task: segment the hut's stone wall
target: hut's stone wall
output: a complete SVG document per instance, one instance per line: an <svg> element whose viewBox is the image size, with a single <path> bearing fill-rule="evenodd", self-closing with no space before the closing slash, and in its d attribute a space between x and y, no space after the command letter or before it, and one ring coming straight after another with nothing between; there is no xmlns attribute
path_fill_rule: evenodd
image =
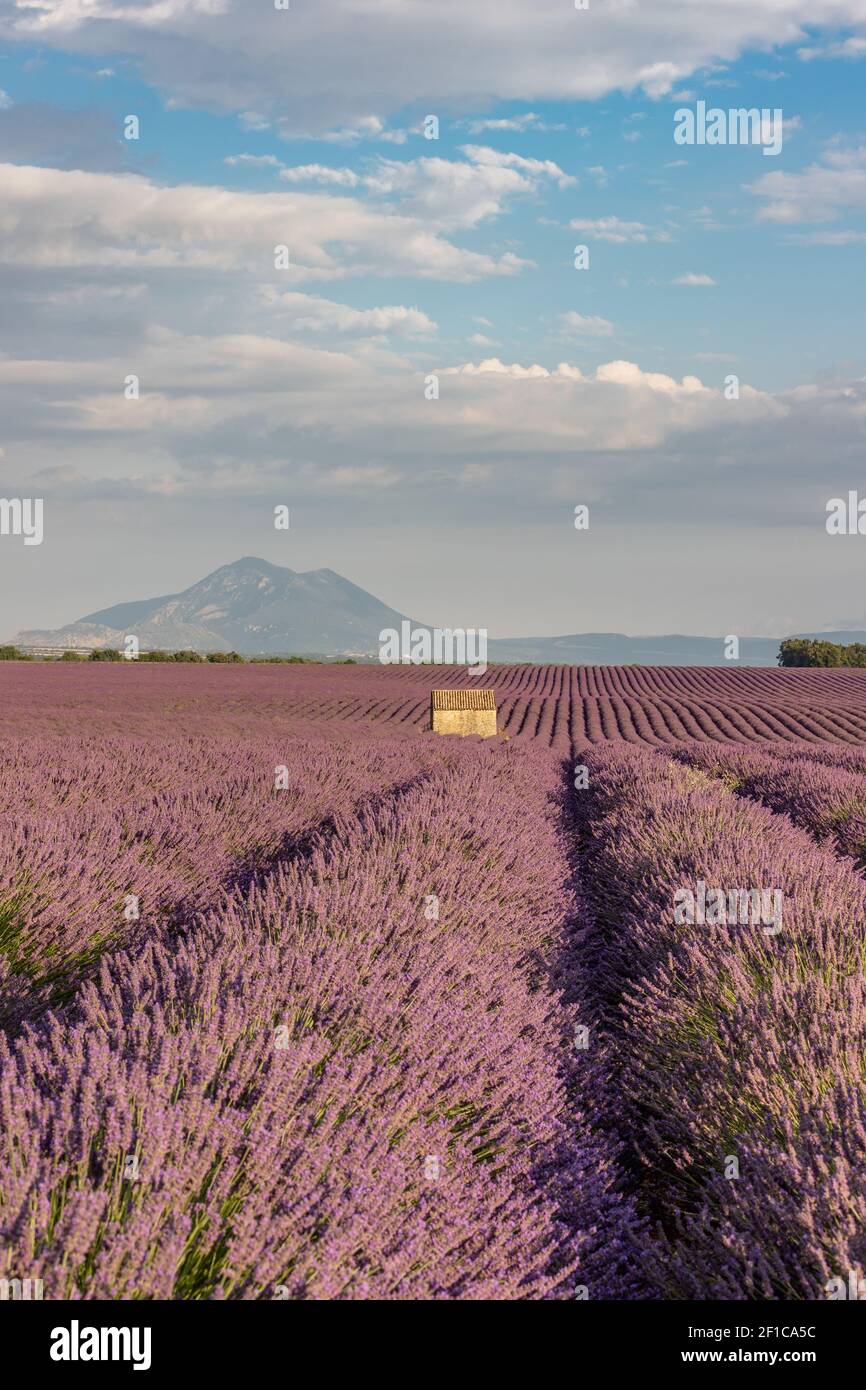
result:
<svg viewBox="0 0 866 1390"><path fill-rule="evenodd" d="M431 691L431 727L434 733L464 736L469 735L492 737L497 735L497 720L494 690L471 687L439 689Z"/></svg>
<svg viewBox="0 0 866 1390"><path fill-rule="evenodd" d="M432 713L432 727L434 733L457 735L478 735L482 737L491 737L497 735L497 717L495 709L471 710L438 710L434 709Z"/></svg>

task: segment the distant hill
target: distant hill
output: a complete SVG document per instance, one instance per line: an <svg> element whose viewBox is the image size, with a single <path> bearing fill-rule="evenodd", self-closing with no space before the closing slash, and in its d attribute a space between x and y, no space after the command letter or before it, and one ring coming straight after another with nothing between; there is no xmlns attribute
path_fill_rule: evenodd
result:
<svg viewBox="0 0 866 1390"><path fill-rule="evenodd" d="M363 656L377 651L382 628L397 627L405 617L328 568L300 573L250 556L221 567L181 593L117 605L91 613L61 629L21 631L13 640L20 646L52 645L85 648L121 645L124 637L133 632L144 649L235 650L249 654L308 653Z"/></svg>
<svg viewBox="0 0 866 1390"><path fill-rule="evenodd" d="M299 573L251 556L221 567L181 593L122 603L96 611L58 630L24 630L11 639L20 646L90 648L121 645L128 634L136 634L144 650L192 648L203 652L233 649L248 655L291 654L376 658L382 629L399 627L405 616L328 568ZM620 633L588 633L551 637L490 639L487 659L497 662L730 666L724 655L724 638L675 634L634 638ZM740 637L740 665L774 667L781 638ZM785 634L847 643L866 640L864 631Z"/></svg>
<svg viewBox="0 0 866 1390"><path fill-rule="evenodd" d="M660 636L632 637L618 633L590 633L557 637L530 639L502 639L489 643L489 651L494 660L546 663L555 662L574 664L621 664L727 666L733 664L725 658L723 638L673 634ZM740 664L756 666L775 665L780 639L760 638L741 638L740 643Z"/></svg>
<svg viewBox="0 0 866 1390"><path fill-rule="evenodd" d="M557 637L497 639L489 643L489 657L493 661L546 663L589 664L699 666L729 667L735 664L724 656L724 638L675 634L635 637L617 633L584 633ZM739 641L739 665L761 667L775 666L782 636L770 638L742 636ZM825 640L843 644L866 641L866 634L858 631L785 634Z"/></svg>

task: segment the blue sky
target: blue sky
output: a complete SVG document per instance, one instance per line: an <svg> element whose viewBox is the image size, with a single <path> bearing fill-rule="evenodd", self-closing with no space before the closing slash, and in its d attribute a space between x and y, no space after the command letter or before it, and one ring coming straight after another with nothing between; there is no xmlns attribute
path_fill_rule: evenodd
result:
<svg viewBox="0 0 866 1390"><path fill-rule="evenodd" d="M487 626L495 636L589 630L772 633L862 620L858 539L826 536L825 501L863 483L866 206L866 3L687 6L663 0L650 13L625 0L567 16L559 3L405 4L300 6L288 13L212 0L167 0L159 6L48 0L41 6L0 2L0 156L9 193L0 227L0 276L7 309L0 331L0 440L4 495L46 497L46 541L37 549L0 537L3 631L56 624L108 603L180 587L245 552L299 569L328 565L423 620ZM674 112L702 100L714 107L782 109L783 149L675 145ZM275 536L268 515L283 501L293 508L291 540ZM578 502L591 505L591 531L577 539L569 517ZM293 268L276 271L272 251L283 226ZM121 385L130 372L141 376L141 400L125 402ZM141 123L138 141L123 140L123 119L132 112ZM590 269L574 270L574 245L589 246ZM420 123L437 114L439 140L425 140ZM423 399L428 374L439 377L439 400ZM728 375L739 377L739 400L723 396Z"/></svg>
<svg viewBox="0 0 866 1390"><path fill-rule="evenodd" d="M758 221L762 200L750 189L769 173L798 171L817 162L832 142L855 145L864 128L862 63L798 57L799 41L768 55L749 53L654 101L639 93L611 93L601 101L508 103L466 116L441 116L438 142L423 139L418 108L394 112L383 133L407 132L405 141L281 138L274 127L251 129L234 113L169 107L159 91L139 78L133 59L81 59L35 47L3 48L3 90L13 104L46 103L70 112L98 111L120 167L138 170L162 182L188 182L261 192L280 188L280 169L270 164L225 164L233 156L271 157L284 167L322 165L365 173L382 157L400 161L428 157L460 161L463 147L478 144L557 164L576 184L563 189L549 182L538 198L518 198L502 215L463 237L464 245L511 248L537 265L504 288L495 280L480 282L469 297L464 286L441 283L419 295L415 279L390 277L389 289L400 302L416 301L438 320L442 342L458 344L483 330L477 319L488 318L498 345L552 367L566 355L590 367L597 346L558 327L564 301L582 315L603 317L615 327L609 343L626 354L652 352L661 369L680 375L698 369L710 353L738 365L755 385L773 390L811 380L817 363L826 372L861 359L865 278L856 274L862 246L817 248L798 239L810 229ZM675 147L673 111L699 99L712 106L779 109L798 126L785 136L781 155L765 157L759 147ZM612 216L670 238L666 241L612 243L569 229L571 220L599 221ZM342 299L362 309L378 301L364 277L341 282ZM866 208L859 208L821 228L866 233ZM690 271L715 280L706 293L684 293L670 282ZM591 247L591 275L572 273L572 246L583 240ZM123 116L137 113L143 130L137 143L121 139ZM517 129L477 128L481 124L511 121Z"/></svg>

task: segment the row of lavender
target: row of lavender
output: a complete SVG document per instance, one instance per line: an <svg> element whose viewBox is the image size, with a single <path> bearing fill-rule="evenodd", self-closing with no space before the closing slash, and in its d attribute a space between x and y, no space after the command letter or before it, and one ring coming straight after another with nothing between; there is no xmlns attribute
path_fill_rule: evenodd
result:
<svg viewBox="0 0 866 1390"><path fill-rule="evenodd" d="M216 903L219 893L292 851L323 820L419 775L435 761L433 751L421 744L369 742L350 759L336 754L332 744L199 737L183 739L18 739L3 741L4 776L0 780L0 1023L11 1028L46 1004L67 998L104 952L148 933L160 922L177 925Z"/></svg>
<svg viewBox="0 0 866 1390"><path fill-rule="evenodd" d="M355 1298L603 1297L633 1290L637 1223L620 1187L615 1149L597 1129L599 1060L574 1046L589 1013L585 982L575 970L586 928L563 827L560 766L536 748L437 745L433 760L422 744L355 749L353 774L334 773L334 749L299 751L292 771L306 786L282 824L243 787L226 786L226 820L218 797L210 815L192 791L183 806L169 770L146 769L170 783L132 817L143 834L124 837L134 849L90 913L102 954L73 978L65 1004L42 1000L38 1016L0 1044L0 1208L5 1236L0 1277L43 1279L46 1297ZM145 871L154 874L152 891L184 907L154 917L125 944L110 942L116 894ZM82 886L97 894L109 826L84 819ZM53 792L32 790L34 820L49 801L81 801L79 782L57 770ZM244 845L279 853L238 880L232 822ZM360 791L360 806L309 827L335 800ZM64 939L59 915L54 932L66 961L82 951L77 927ZM71 842L46 870L46 896L74 852ZM190 914L188 857L203 906ZM179 787L195 785L188 767L174 758ZM217 871L238 881L219 892ZM391 792L371 795L376 779Z"/></svg>
<svg viewBox="0 0 866 1390"><path fill-rule="evenodd" d="M759 749L725 746L687 745L672 752L672 756L721 780L729 790L757 801L789 817L820 843L831 845L837 853L852 858L862 870L866 864L866 753L863 749L780 745Z"/></svg>
<svg viewBox="0 0 866 1390"><path fill-rule="evenodd" d="M863 963L866 890L850 854L864 803L863 752L809 747L792 752L686 748L678 756L620 746L588 751L589 786L575 793L582 886L575 880L575 841L558 762L538 748L411 739L288 745L210 738L110 743L108 760L86 744L8 745L0 858L0 952L6 1041L0 1047L0 1278L42 1278L47 1296L220 1298L825 1297L831 1281L861 1277L866 1257Z"/></svg>
<svg viewBox="0 0 866 1390"><path fill-rule="evenodd" d="M585 863L601 946L597 953L598 987L605 1001L618 1131L629 1140L624 1162L651 1232L643 1256L656 1298L819 1299L861 1286L866 1265L866 980L866 886L854 864L814 838L823 813L815 788L843 783L862 805L864 783L854 754L839 768L805 755L796 767L763 754L764 799L779 805L785 778L799 829L790 817L734 795L720 780L654 751L612 746L587 752L589 786L575 795L585 834ZM740 749L683 754L711 769L755 786L758 759Z"/></svg>

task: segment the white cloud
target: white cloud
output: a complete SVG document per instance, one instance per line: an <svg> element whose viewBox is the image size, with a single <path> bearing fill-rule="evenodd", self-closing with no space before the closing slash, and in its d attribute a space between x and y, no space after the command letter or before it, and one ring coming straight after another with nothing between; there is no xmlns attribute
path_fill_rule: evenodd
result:
<svg viewBox="0 0 866 1390"><path fill-rule="evenodd" d="M854 148L829 147L825 152L822 163L815 163L798 172L775 171L746 186L749 192L765 201L758 214L758 219L783 223L835 221L846 209L866 208L866 145Z"/></svg>
<svg viewBox="0 0 866 1390"><path fill-rule="evenodd" d="M619 360L599 366L596 372L596 380L631 387L643 388L672 397L690 396L708 390L696 376L685 376L681 382L665 374L644 372L637 364L622 360Z"/></svg>
<svg viewBox="0 0 866 1390"><path fill-rule="evenodd" d="M622 360L608 361L587 374L563 360L554 370L537 363L507 363L495 357L439 367L439 397L433 410L424 397L424 375L403 362L314 349L260 335L236 334L206 338L153 328L135 353L143 394L135 404L125 400L117 380L117 360L0 360L0 426L18 464L32 456L41 468L56 439L58 422L64 427L64 460L95 481L96 496L143 496L156 488L182 496L257 498L274 490L275 476L296 495L326 491L337 476L354 488L394 486L424 495L425 515L438 517L446 503L442 483L474 484L513 516L527 502L562 500L567 475L582 495L599 486L599 451L611 456L603 471L603 488L631 514L629 478L652 478L653 489L676 475L695 491L694 459L726 437L726 448L747 448L755 432L784 422L792 405L742 385L737 410L697 377L674 378ZM798 413L817 409L814 397Z"/></svg>
<svg viewBox="0 0 866 1390"><path fill-rule="evenodd" d="M269 7L251 12L246 0L77 0L38 0L25 6L13 0L0 0L0 38L96 55L131 54L146 76L178 101L279 119L282 130L299 134L343 131L348 139L366 123L413 105L429 111L475 111L500 101L534 102L546 99L594 99L617 90L663 97L696 71L718 60L730 62L747 49L769 51L779 44L807 43L807 30L822 18L814 0L753 0L747 5L682 4L682 0L660 0L639 9L629 0L597 7L587 16L560 0L535 0L528 24L525 0L485 0L436 6L417 0L380 0L375 6L359 6L356 0L332 0L325 25L316 6L297 6L284 13ZM832 0L834 26L866 21L864 0Z"/></svg>
<svg viewBox="0 0 866 1390"><path fill-rule="evenodd" d="M560 315L560 321L563 327L570 333L578 336L591 337L598 337L611 336L615 330L612 323L600 316L584 316L574 311L569 311Z"/></svg>
<svg viewBox="0 0 866 1390"><path fill-rule="evenodd" d="M161 186L142 176L103 174L2 164L0 172L4 189L1 263L20 265L211 269L242 268L265 279L274 277L274 246L290 244L291 268L280 273L290 285L309 280L336 280L348 274L407 275L463 282L493 274L514 274L526 264L511 251L497 257L453 246L430 223L401 208L367 206L353 198L320 193L235 191L199 185ZM510 170L493 173L525 183ZM498 200L488 198L488 212L498 209ZM465 219L452 215L455 226Z"/></svg>
<svg viewBox="0 0 866 1390"><path fill-rule="evenodd" d="M311 182L326 185L356 188L362 179L350 168L338 168L316 164L281 167L280 178L291 183Z"/></svg>
<svg viewBox="0 0 866 1390"><path fill-rule="evenodd" d="M92 310L94 306L104 305L115 312L119 303L141 301L146 297L147 289L145 283L117 284L103 284L87 282L54 291L46 291L38 296L38 302L53 308L85 308Z"/></svg>
<svg viewBox="0 0 866 1390"><path fill-rule="evenodd" d="M495 551L498 526L530 510L566 527L575 496L604 505L597 521L646 528L648 519L676 528L670 535L688 536L695 513L735 524L761 545L794 518L822 532L825 496L844 487L861 460L866 380L810 386L773 395L741 383L737 404L724 399L720 359L707 369L711 384L692 374L679 379L625 360L603 361L592 371L491 357L418 368L355 342L339 353L255 333L205 336L151 328L138 345L133 359L143 386L139 402L124 401L116 351L83 360L0 358L0 433L7 451L4 477L22 487L41 469L40 494L62 502L67 526L74 500L110 503L115 526L140 515L149 496L206 502L214 521L260 498L328 498L328 535L375 517L378 497L399 487L402 506L424 517L431 534L454 518L452 485L460 488L473 523L472 542L485 558ZM426 371L438 370L441 393L434 406L423 397ZM62 430L64 475L44 474ZM815 457L822 457L822 477L815 476ZM827 465L826 438L835 443Z"/></svg>
<svg viewBox="0 0 866 1390"><path fill-rule="evenodd" d="M695 287L702 287L713 286L717 283L711 276L701 273L687 272L673 279L671 283L678 286Z"/></svg>
<svg viewBox="0 0 866 1390"><path fill-rule="evenodd" d="M622 220L614 216L597 219L572 219L569 224L571 228L596 239L616 243L644 243L652 240L665 241L670 240L669 233L654 232L642 222Z"/></svg>
<svg viewBox="0 0 866 1390"><path fill-rule="evenodd" d="M302 481L314 481L319 487L354 490L372 488L379 490L390 487L401 480L401 474L394 469L378 466L349 465L329 470L310 468L300 470Z"/></svg>
<svg viewBox="0 0 866 1390"><path fill-rule="evenodd" d="M498 132L523 132L529 130L543 131L562 130L566 128L563 123L546 123L534 111L517 116L500 118L477 118L460 122L463 126L475 134L491 131Z"/></svg>
<svg viewBox="0 0 866 1390"><path fill-rule="evenodd" d="M371 195L392 200L395 208L421 220L423 224L444 231L473 227L483 220L498 216L512 197L537 195L544 180L550 180L563 188L575 181L552 161L531 159L478 146L465 146L465 161L429 156L403 161L378 158L360 178L363 188Z"/></svg>
<svg viewBox="0 0 866 1390"><path fill-rule="evenodd" d="M515 379L524 379L528 378L545 379L551 375L549 370L536 363L526 368L519 364L506 364L497 358L489 358L477 364L471 363L466 363L459 366L445 369L448 374L474 375L492 374L505 375ZM577 378L581 377L580 369L573 369Z"/></svg>
<svg viewBox="0 0 866 1390"><path fill-rule="evenodd" d="M272 167L281 168L281 162L272 154L257 155L246 153L242 153L237 155L225 156L224 163L230 166Z"/></svg>
<svg viewBox="0 0 866 1390"><path fill-rule="evenodd" d="M264 292L264 303L284 317L292 331L364 336L373 335L428 336L436 332L436 323L419 309L398 305L376 307L362 310L330 300L297 292L279 292L269 285Z"/></svg>
<svg viewBox="0 0 866 1390"><path fill-rule="evenodd" d="M816 59L842 59L855 60L866 57L866 38L854 36L827 44L800 48L797 56L803 61L807 62Z"/></svg>
<svg viewBox="0 0 866 1390"><path fill-rule="evenodd" d="M247 131L263 131L270 129L270 122L267 117L260 113L255 111L247 110L239 113L239 122L243 129Z"/></svg>
<svg viewBox="0 0 866 1390"><path fill-rule="evenodd" d="M0 360L0 401L8 401L9 419L0 414L0 425L10 439L47 430L46 439L55 438L57 417L65 424L69 463L74 463L77 436L90 457L126 477L131 473L164 475L166 458L209 457L216 446L224 459L253 470L257 456L270 457L289 444L310 458L356 466L359 457L410 470L424 459L442 466L484 463L493 453L541 460L596 449L650 449L685 429L715 429L724 417L738 428L779 413L772 399L743 386L737 412L732 413L720 393L690 375L681 381L625 361L607 362L588 374L564 361L552 370L538 364L505 363L496 357L440 368L440 397L432 411L424 398L423 376L401 364L309 347L262 335L234 334L207 338L153 327L139 347L135 363L141 379L141 399L131 404L118 388L116 361ZM123 461L117 464L116 439L124 439Z"/></svg>
<svg viewBox="0 0 866 1390"><path fill-rule="evenodd" d="M554 161L529 158L513 153L502 152L485 146L469 145L462 147L462 151L472 163L485 168L495 168L516 170L533 181L545 177L553 179L561 189L576 185L576 177L566 174Z"/></svg>
<svg viewBox="0 0 866 1390"><path fill-rule="evenodd" d="M4 110L8 109L13 105L12 100L4 90L0 89L0 110Z"/></svg>
<svg viewBox="0 0 866 1390"><path fill-rule="evenodd" d="M605 187L610 181L610 176L607 170L600 164L595 166L589 166L587 170L588 174L594 179L598 187Z"/></svg>
<svg viewBox="0 0 866 1390"><path fill-rule="evenodd" d="M850 230L840 230L802 234L793 234L787 239L792 242L798 242L802 244L815 245L840 246L866 243L866 232L861 232Z"/></svg>
<svg viewBox="0 0 866 1390"><path fill-rule="evenodd" d="M375 197L396 199L402 212L408 210L441 228L468 227L502 212L507 199L517 195L536 194L545 179L553 180L562 189L577 182L552 161L534 159L475 145L463 147L464 161L427 155L413 160L394 160L381 157L367 163L362 173L349 168L314 164L281 168L280 179L292 183L313 183L362 189Z"/></svg>
<svg viewBox="0 0 866 1390"><path fill-rule="evenodd" d="M374 115L369 115L357 119L352 123L338 130L327 131L317 136L308 134L307 138L317 138L330 143L353 145L364 140L378 141L403 145L407 141L408 133L401 129L388 129L382 119ZM284 123L280 123L280 132L287 138L292 138L292 132L285 130Z"/></svg>

